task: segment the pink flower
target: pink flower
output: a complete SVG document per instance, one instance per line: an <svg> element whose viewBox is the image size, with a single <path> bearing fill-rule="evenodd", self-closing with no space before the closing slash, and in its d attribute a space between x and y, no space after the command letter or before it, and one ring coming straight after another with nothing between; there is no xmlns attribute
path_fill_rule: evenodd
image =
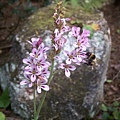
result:
<svg viewBox="0 0 120 120"><path fill-rule="evenodd" d="M44 43L41 43L38 48L38 52L39 50L41 54L42 53L46 55L46 53L50 48L49 47L45 47Z"/></svg>
<svg viewBox="0 0 120 120"><path fill-rule="evenodd" d="M40 93L41 93L41 89L45 90L46 91L50 90L49 89L49 86L48 85L44 85L49 81L43 76L38 76L37 83L37 92Z"/></svg>
<svg viewBox="0 0 120 120"><path fill-rule="evenodd" d="M31 81L34 82L35 82L38 75L40 75L41 72L36 69L38 68L34 65L32 65L29 67L28 65L27 69L25 69L24 73L30 75Z"/></svg>
<svg viewBox="0 0 120 120"><path fill-rule="evenodd" d="M56 28L54 31L55 37L57 37L62 34L59 34L59 30Z"/></svg>
<svg viewBox="0 0 120 120"><path fill-rule="evenodd" d="M81 35L83 37L89 37L90 35L90 31L85 29L83 29L83 31Z"/></svg>
<svg viewBox="0 0 120 120"><path fill-rule="evenodd" d="M57 20L56 19L56 24L60 25L58 24L60 24L64 26L66 25L66 20L67 20L69 19L62 18L62 20L59 16Z"/></svg>
<svg viewBox="0 0 120 120"><path fill-rule="evenodd" d="M59 68L64 69L65 69L65 73L66 77L70 77L70 73L71 75L70 70L73 71L77 68L75 66L62 63L59 67Z"/></svg>
<svg viewBox="0 0 120 120"><path fill-rule="evenodd" d="M50 71L48 71L48 68L43 68L41 71L41 75L44 76L49 76L50 75Z"/></svg>
<svg viewBox="0 0 120 120"><path fill-rule="evenodd" d="M66 42L67 41L66 38L65 39L62 35L57 37L54 39L55 44L53 44L53 48L54 47L56 51L60 49L62 49L62 48Z"/></svg>
<svg viewBox="0 0 120 120"><path fill-rule="evenodd" d="M38 48L38 47L41 43L42 42L42 38L31 38L31 41L28 41L33 47Z"/></svg>
<svg viewBox="0 0 120 120"><path fill-rule="evenodd" d="M35 59L39 59L38 58L43 56L40 51L36 48L33 48L31 53L29 55Z"/></svg>
<svg viewBox="0 0 120 120"><path fill-rule="evenodd" d="M79 37L80 33L80 27L73 26L72 29L72 30L69 34L77 38L78 35Z"/></svg>
<svg viewBox="0 0 120 120"><path fill-rule="evenodd" d="M82 51L83 50L79 48L77 49L76 50L76 56L79 62L85 61L84 60L86 57L86 53Z"/></svg>
<svg viewBox="0 0 120 120"><path fill-rule="evenodd" d="M62 33L67 32L68 32L72 29L68 26L63 26L61 30Z"/></svg>
<svg viewBox="0 0 120 120"><path fill-rule="evenodd" d="M68 57L66 61L67 64L71 64L72 62L76 62L76 51L72 51L71 53L67 51L65 51L65 53L67 56Z"/></svg>
<svg viewBox="0 0 120 120"><path fill-rule="evenodd" d="M89 48L89 44L88 39L87 37L84 37L80 35L78 36L77 37L77 42L75 42L75 47L81 48L81 49L85 51L88 46Z"/></svg>
<svg viewBox="0 0 120 120"><path fill-rule="evenodd" d="M20 85L28 85L28 87L32 87L33 83L31 81L30 75L24 74L25 79L23 79L20 83Z"/></svg>
<svg viewBox="0 0 120 120"><path fill-rule="evenodd" d="M30 55L29 57L23 59L23 63L29 65L33 64L33 59Z"/></svg>
<svg viewBox="0 0 120 120"><path fill-rule="evenodd" d="M44 56L38 59L34 59L34 63L36 66L38 71L40 71L44 68L48 68L50 65L51 64L47 61L46 61Z"/></svg>

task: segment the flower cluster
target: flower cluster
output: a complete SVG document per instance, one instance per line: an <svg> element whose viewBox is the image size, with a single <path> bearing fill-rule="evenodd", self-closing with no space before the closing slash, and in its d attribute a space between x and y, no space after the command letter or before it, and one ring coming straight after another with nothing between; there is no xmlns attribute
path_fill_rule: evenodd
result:
<svg viewBox="0 0 120 120"><path fill-rule="evenodd" d="M53 49L48 48L50 47L45 47L44 43L43 43L41 38L32 38L29 42L32 46L32 51L26 59L23 59L23 64L24 62L27 66L25 68L24 75L26 79L21 82L20 84L23 85L27 84L29 87L36 86L38 94L39 93L41 93L41 88L47 91L49 90L49 86L45 84L48 82L48 79L47 79L50 74L50 77L52 73L48 71L48 68L49 66L53 68L54 66L55 65L51 65L47 60L47 53L46 53L49 49L53 51L51 53L52 57L50 56L49 55L51 63L54 59L60 60L59 54L64 47L67 42L69 42L67 38L65 36L66 32L73 40L74 38L73 47L74 45L74 50L70 51L65 50L64 53L66 55L66 59L64 64L62 60L62 62L59 66L58 68L65 69L65 73L66 77L70 77L70 71L74 71L76 69L75 65L79 65L83 62L85 62L86 55L86 51L87 47L89 47L88 37L90 36L90 31L83 29L79 27L73 26L72 28L66 23L71 20L68 18L64 18L64 14L61 8L62 1L56 6L55 12L53 16L55 25L55 28L51 37L52 39L52 47Z"/></svg>
<svg viewBox="0 0 120 120"><path fill-rule="evenodd" d="M62 8L61 7L62 2L60 2L57 6L55 10L55 12L53 16L55 23L55 28L53 36L52 35L53 46L56 53L56 55L61 52L62 48L64 48L64 45L68 42L70 42L65 38L64 34L65 36L66 33L75 39L75 42L72 44L76 47L75 48L74 50L70 52L68 51L64 51L64 54L65 52L67 58L66 63L62 63L59 67L59 68L64 69L65 69L65 75L68 77L70 77L70 70L73 71L77 68L73 65L75 64L80 65L81 62L84 62L84 58L86 58L86 52L85 54L86 49L89 45L88 40L88 36L90 36L90 31L89 31L85 29L83 29L79 27L73 26L72 28L66 24L68 23L66 22L70 21L70 18L64 18L64 11L60 11L62 10L58 8Z"/></svg>
<svg viewBox="0 0 120 120"><path fill-rule="evenodd" d="M82 30L82 34L81 32L81 28L79 27L73 26L69 32L68 34L72 37L74 37L72 38L76 41L73 43L73 45L75 48L74 50L70 52L68 51L64 51L65 54L67 58L66 61L66 63L62 63L59 67L59 68L64 69L65 69L65 75L68 77L70 77L70 70L73 71L77 68L73 65L77 64L75 65L81 65L79 64L85 62L85 58L87 57L86 54L86 50L88 46L89 48L88 36L90 36L90 32L88 30L84 29Z"/></svg>
<svg viewBox="0 0 120 120"><path fill-rule="evenodd" d="M27 58L23 59L23 63L27 65L24 70L24 73L25 79L20 82L20 85L26 85L27 83L28 87L32 87L32 86L36 85L37 92L40 93L41 93L41 89L48 91L49 90L49 86L48 85L44 85L48 82L47 76L48 77L50 73L48 70L48 66L49 68L50 64L47 60L47 53L46 53L49 49L49 48L44 46L44 42L43 44L41 37L40 39L38 38L32 38L30 43L30 40L29 42L32 46L32 51Z"/></svg>
<svg viewBox="0 0 120 120"><path fill-rule="evenodd" d="M35 92L41 93L42 92L41 90L49 91L49 86L51 81L53 77L56 72L54 72L55 61L58 63L56 68L64 69L65 71L65 76L69 78L71 74L70 71L74 71L76 69L76 65L80 65L86 61L85 59L87 58L86 53L87 47L89 47L88 37L90 36L90 31L75 26L71 27L68 25L68 21L70 21L70 18L64 18L65 8L62 7L62 0L59 0L59 1L55 9L55 12L53 16L54 20L54 25L55 27L51 36L51 43L52 43L50 47L45 47L45 45L42 40L42 38L31 38L31 41L27 41L31 44L32 48L31 52L29 53L27 58L23 59L23 63L27 65L25 66L24 71L24 79L20 83L20 85L26 85L30 88L33 88L33 94L34 100L33 98L34 112L34 120L37 120L42 106L46 96L46 92L43 92L40 102L38 106L36 106L36 96ZM63 61L61 56L59 55L63 52L65 56ZM66 50L66 47L69 43L69 47L73 46L71 50L67 49ZM70 37L66 37L66 35L68 36ZM47 61L49 60L50 62Z"/></svg>
<svg viewBox="0 0 120 120"><path fill-rule="evenodd" d="M53 46L57 54L59 53L66 42L67 41L65 37L64 38L64 34L70 31L70 26L67 26L67 21L70 21L70 18L64 18L64 13L61 9L57 9L62 7L61 6L62 2L61 1L58 5L57 3L57 6L55 10L55 12L53 16L55 22L55 26L54 33L52 37Z"/></svg>

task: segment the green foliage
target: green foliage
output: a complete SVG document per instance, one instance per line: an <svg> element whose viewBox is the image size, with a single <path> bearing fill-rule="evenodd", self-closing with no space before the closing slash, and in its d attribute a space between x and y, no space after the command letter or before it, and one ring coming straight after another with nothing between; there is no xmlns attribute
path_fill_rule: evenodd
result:
<svg viewBox="0 0 120 120"><path fill-rule="evenodd" d="M105 112L106 110L107 112L107 106L104 104L101 105L101 110Z"/></svg>
<svg viewBox="0 0 120 120"><path fill-rule="evenodd" d="M102 6L105 1L106 0L88 0L88 2L84 2L84 4L82 4L85 9L88 10L92 10L97 9L101 7L102 7Z"/></svg>
<svg viewBox="0 0 120 120"><path fill-rule="evenodd" d="M96 9L101 8L104 2L109 1L107 0L66 0L66 2L70 2L72 5L79 6L77 5L81 6L86 10L92 10Z"/></svg>
<svg viewBox="0 0 120 120"><path fill-rule="evenodd" d="M119 102L115 101L111 106L108 106L104 104L101 105L100 109L101 109L103 113L102 116L102 120L120 120L120 107L119 109L120 105Z"/></svg>
<svg viewBox="0 0 120 120"><path fill-rule="evenodd" d="M1 96L0 97L0 108L7 108L8 107L10 103L9 92L7 88L3 91L3 92Z"/></svg>
<svg viewBox="0 0 120 120"><path fill-rule="evenodd" d="M78 0L72 0L70 1L72 5L76 6L80 5L78 3Z"/></svg>
<svg viewBox="0 0 120 120"><path fill-rule="evenodd" d="M5 116L1 111L0 114L0 120L5 120Z"/></svg>

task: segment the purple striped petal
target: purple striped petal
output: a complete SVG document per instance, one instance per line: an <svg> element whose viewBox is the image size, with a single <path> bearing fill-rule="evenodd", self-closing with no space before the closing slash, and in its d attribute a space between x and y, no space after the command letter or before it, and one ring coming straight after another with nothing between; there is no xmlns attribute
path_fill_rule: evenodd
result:
<svg viewBox="0 0 120 120"><path fill-rule="evenodd" d="M20 83L20 85L25 85L29 83L29 81L27 80L22 80Z"/></svg>
<svg viewBox="0 0 120 120"><path fill-rule="evenodd" d="M71 62L72 62L70 58L69 57L66 61L67 64L71 64Z"/></svg>
<svg viewBox="0 0 120 120"><path fill-rule="evenodd" d="M70 71L67 69L65 69L65 73L66 77L70 77Z"/></svg>
<svg viewBox="0 0 120 120"><path fill-rule="evenodd" d="M31 75L31 81L34 82L35 82L36 78L36 75Z"/></svg>
<svg viewBox="0 0 120 120"><path fill-rule="evenodd" d="M77 58L79 61L80 62L82 62L82 59L80 55L78 55Z"/></svg>
<svg viewBox="0 0 120 120"><path fill-rule="evenodd" d="M30 64L31 63L29 59L23 59L23 63L28 64Z"/></svg>
<svg viewBox="0 0 120 120"><path fill-rule="evenodd" d="M23 71L26 73L24 74L30 74L28 75L32 74L32 72L28 70Z"/></svg>
<svg viewBox="0 0 120 120"><path fill-rule="evenodd" d="M47 85L41 85L41 88L46 91L49 91L49 86Z"/></svg>
<svg viewBox="0 0 120 120"><path fill-rule="evenodd" d="M69 65L69 70L73 71L77 68L75 66L71 65Z"/></svg>
<svg viewBox="0 0 120 120"><path fill-rule="evenodd" d="M41 86L38 86L37 88L37 92L40 93L41 93Z"/></svg>

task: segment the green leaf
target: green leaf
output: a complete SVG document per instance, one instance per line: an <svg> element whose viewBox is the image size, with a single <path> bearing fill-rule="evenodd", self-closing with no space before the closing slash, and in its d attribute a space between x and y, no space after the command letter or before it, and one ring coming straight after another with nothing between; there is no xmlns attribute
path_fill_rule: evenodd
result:
<svg viewBox="0 0 120 120"><path fill-rule="evenodd" d="M0 97L0 108L7 108L9 106L10 102L9 93L8 89L5 89Z"/></svg>
<svg viewBox="0 0 120 120"><path fill-rule="evenodd" d="M5 120L5 116L1 111L0 114L0 120Z"/></svg>
<svg viewBox="0 0 120 120"><path fill-rule="evenodd" d="M119 102L117 101L116 101L112 104L116 107L118 107L119 106Z"/></svg>
<svg viewBox="0 0 120 120"><path fill-rule="evenodd" d="M109 116L109 118L110 120L114 120L114 117L113 116Z"/></svg>
<svg viewBox="0 0 120 120"><path fill-rule="evenodd" d="M108 109L108 111L112 112L116 109L113 107L109 106Z"/></svg>
<svg viewBox="0 0 120 120"><path fill-rule="evenodd" d="M104 104L101 105L101 110L103 111L107 111L108 109L106 105Z"/></svg>
<svg viewBox="0 0 120 120"><path fill-rule="evenodd" d="M113 112L113 115L116 120L118 120L119 111L117 110Z"/></svg>
<svg viewBox="0 0 120 120"><path fill-rule="evenodd" d="M112 82L112 80L108 80L105 82L110 83Z"/></svg>
<svg viewBox="0 0 120 120"><path fill-rule="evenodd" d="M0 97L0 108L3 108L4 106L3 99L2 101Z"/></svg>
<svg viewBox="0 0 120 120"><path fill-rule="evenodd" d="M120 112L119 110L118 119L119 120L120 120Z"/></svg>
<svg viewBox="0 0 120 120"><path fill-rule="evenodd" d="M108 112L103 112L102 119L103 120L108 120L109 116L109 113Z"/></svg>

